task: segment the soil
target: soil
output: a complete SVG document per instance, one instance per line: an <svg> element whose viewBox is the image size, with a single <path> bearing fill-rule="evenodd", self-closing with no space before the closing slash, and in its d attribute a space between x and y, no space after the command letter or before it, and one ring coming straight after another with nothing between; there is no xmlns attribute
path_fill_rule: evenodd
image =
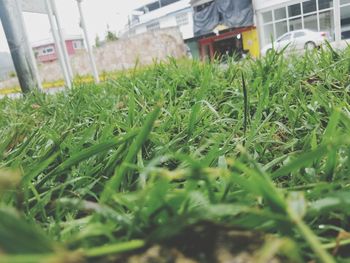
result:
<svg viewBox="0 0 350 263"><path fill-rule="evenodd" d="M258 254L261 248L266 243L266 238L263 234L249 231L238 230L233 228L225 227L208 223L201 223L184 229L181 233L165 241L161 244L153 244L144 250L131 254L127 254L117 258L110 258L110 262L123 263L256 263ZM259 263L272 263L289 262L281 259L277 255L265 261Z"/></svg>

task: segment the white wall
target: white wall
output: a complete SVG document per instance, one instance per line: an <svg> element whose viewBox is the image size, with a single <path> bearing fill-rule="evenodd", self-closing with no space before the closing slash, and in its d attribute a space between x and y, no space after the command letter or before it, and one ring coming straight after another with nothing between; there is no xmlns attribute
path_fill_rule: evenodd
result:
<svg viewBox="0 0 350 263"><path fill-rule="evenodd" d="M150 12L143 15L139 16L140 22L141 23L147 22L167 15L177 11L180 10L191 7L189 3L189 0L181 0L183 1L176 2L174 3Z"/></svg>
<svg viewBox="0 0 350 263"><path fill-rule="evenodd" d="M254 0L254 6L255 10L259 11L265 9L267 9L273 7L284 6L286 3L291 4L296 3L301 1L299 0Z"/></svg>
<svg viewBox="0 0 350 263"><path fill-rule="evenodd" d="M161 30L162 29L171 27L175 27L179 26L177 24L176 17L178 14L187 13L189 23L186 25L180 26L179 29L183 37L183 39L188 39L193 37L194 36L193 29L193 22L192 9L188 8L188 9L181 11L165 15L156 19L150 20L146 23L141 23L132 27L136 35L139 34L147 32L147 24L149 24L156 21L159 21Z"/></svg>

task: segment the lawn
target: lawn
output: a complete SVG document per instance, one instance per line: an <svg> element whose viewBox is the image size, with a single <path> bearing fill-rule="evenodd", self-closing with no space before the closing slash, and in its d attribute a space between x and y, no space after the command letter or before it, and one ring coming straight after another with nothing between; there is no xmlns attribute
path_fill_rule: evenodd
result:
<svg viewBox="0 0 350 263"><path fill-rule="evenodd" d="M256 60L247 59L237 63L231 60L224 68L219 62L207 63L170 60L145 69L138 69L108 80L101 85L81 84L66 92L53 95L34 93L19 99L0 99L0 262L32 263L39 262L240 262L350 262L350 50L335 51L328 47L297 57L272 52L266 57Z"/></svg>

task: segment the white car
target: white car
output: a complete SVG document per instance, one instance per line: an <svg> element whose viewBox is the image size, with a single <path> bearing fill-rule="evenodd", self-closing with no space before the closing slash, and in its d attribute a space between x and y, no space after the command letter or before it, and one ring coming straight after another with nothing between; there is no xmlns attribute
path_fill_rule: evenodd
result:
<svg viewBox="0 0 350 263"><path fill-rule="evenodd" d="M281 36L274 42L264 47L261 51L262 55L267 55L265 54L273 49L277 51L281 50L287 46L288 51L295 51L308 50L313 49L319 47L327 41L331 41L330 33L326 32L317 32L307 29L299 30L288 32Z"/></svg>

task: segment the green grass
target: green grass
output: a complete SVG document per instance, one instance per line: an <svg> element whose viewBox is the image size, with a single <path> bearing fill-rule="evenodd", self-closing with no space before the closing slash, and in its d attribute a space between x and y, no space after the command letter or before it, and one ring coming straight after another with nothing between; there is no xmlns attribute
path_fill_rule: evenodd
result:
<svg viewBox="0 0 350 263"><path fill-rule="evenodd" d="M184 229L202 222L211 222L216 224L265 234L269 237L260 252L260 263L276 254L291 262L314 260L318 262L349 262L350 174L350 49L338 53L328 48L299 57L288 57L272 52L266 57L255 61L248 59L238 63L231 61L225 69L218 63L202 63L195 61L169 61L113 79L99 86L84 84L64 93L53 95L31 94L22 99L0 99L0 262L92 262L113 260L112 256L144 248L176 236Z"/></svg>

